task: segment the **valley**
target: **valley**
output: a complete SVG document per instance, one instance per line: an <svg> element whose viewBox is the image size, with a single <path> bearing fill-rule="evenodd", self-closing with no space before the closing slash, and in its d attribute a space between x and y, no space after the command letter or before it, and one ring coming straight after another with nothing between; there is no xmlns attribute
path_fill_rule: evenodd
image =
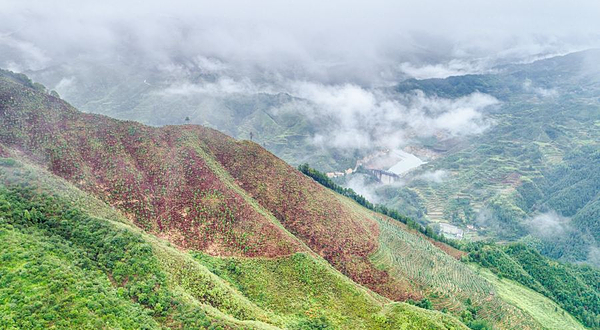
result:
<svg viewBox="0 0 600 330"><path fill-rule="evenodd" d="M481 135L457 142L415 170L407 174L403 185L397 189L366 180L362 191L386 206L410 211L410 215L437 228L451 237L473 240L490 239L515 241L521 239L542 240L543 251L552 251L551 256L562 260L595 262L595 258L588 255L598 247L597 241L583 233L575 234L578 242L567 243L583 249L577 252L565 246L550 248L558 239L562 241L563 237L542 235L531 228L536 218L555 211L561 216L571 219L579 218L576 209L563 210L559 201L570 194L564 185L559 196L551 196L553 173L569 174L570 168L578 167L568 159L580 159L586 168L598 154L600 137L597 124L600 106L595 97L598 86L595 71L581 72L577 67L598 56L598 51L594 50L503 69L506 73L455 77L444 79L403 82L395 88L404 92L416 89L437 95L457 97L477 90L492 94L503 103L487 115L496 123ZM586 185L584 199L579 202L579 210L594 209L599 192L597 184ZM541 95L524 87L538 84L554 91L551 95ZM435 145L443 142L428 142L427 149L431 151L443 149ZM344 185L352 181L353 177L345 177L336 182ZM564 79L558 81L553 78L559 71ZM593 216L590 220L594 229L598 218ZM527 77L528 84L520 85L521 77Z"/></svg>
<svg viewBox="0 0 600 330"><path fill-rule="evenodd" d="M363 120L368 123L375 121L373 137L390 144L398 132L406 135L401 147L337 147L334 141L317 142L319 136L338 124L333 114L315 115L313 100L285 92L234 93L217 98L204 92L166 96L159 91L170 86L153 83L151 87L137 80L137 75L116 73L110 68L102 68L102 75L115 84L92 85L82 84L66 93L67 99L84 110L159 126L167 124L201 124L216 128L234 137L253 140L293 166L306 163L336 179L337 183L353 188L373 201L398 210L453 237L474 240L488 239L514 241L530 237L541 242L543 251L560 260L594 262L593 252L598 248L598 240L580 231L575 242L559 237L561 247L552 247L555 238L543 237L531 230L531 220L555 211L561 216L574 219L576 212L565 212L555 203L535 202L550 183L551 178L578 150L589 155L587 162L592 162L598 149L598 110L596 69L589 65L599 56L596 49L564 56L554 57L526 64L504 65L492 74L457 76L443 79L407 80L390 87L362 91L387 95L385 101L411 106L411 102L463 103L464 109L470 109L469 100L482 98L492 105L482 110L484 131L475 135L452 133L442 128L423 135L418 127L409 128L401 121L389 128L368 115ZM55 87L61 79L70 75L83 82L88 78L64 67L55 67L39 72L29 72L35 79ZM595 185L577 209L595 210L598 191ZM194 75L187 89L205 84L203 75ZM159 72L154 72L153 82L170 81ZM86 64L86 70L96 72L96 66ZM382 116L399 116L394 112L384 112ZM552 195L541 198L553 200ZM579 246L570 250L569 245ZM342 117L342 123L350 117Z"/></svg>
<svg viewBox="0 0 600 330"><path fill-rule="evenodd" d="M392 1L154 0L56 1L4 0L0 2L0 330L153 330L600 330L600 15L600 1Z"/></svg>

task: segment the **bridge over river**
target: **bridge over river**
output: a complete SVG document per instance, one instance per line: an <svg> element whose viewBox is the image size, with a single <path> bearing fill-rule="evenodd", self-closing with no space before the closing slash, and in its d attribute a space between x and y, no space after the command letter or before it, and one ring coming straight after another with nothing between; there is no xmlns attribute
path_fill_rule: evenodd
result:
<svg viewBox="0 0 600 330"><path fill-rule="evenodd" d="M364 171L372 175L377 178L378 181L385 184L390 184L400 179L400 175L394 173L389 171L377 169L373 169L365 168Z"/></svg>

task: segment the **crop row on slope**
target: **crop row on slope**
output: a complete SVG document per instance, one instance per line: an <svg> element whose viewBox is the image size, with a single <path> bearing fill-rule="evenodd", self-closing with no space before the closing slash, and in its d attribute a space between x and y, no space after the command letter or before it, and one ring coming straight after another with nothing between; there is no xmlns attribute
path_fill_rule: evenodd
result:
<svg viewBox="0 0 600 330"><path fill-rule="evenodd" d="M541 326L530 319L520 310L502 301L496 294L494 287L474 272L466 265L458 261L440 250L424 238L414 235L408 234L401 224L393 220L381 218L379 223L381 229L379 250L372 257L375 263L395 276L409 279L413 286L412 290L431 300L436 308L447 310L461 316L467 321L471 318L485 320L502 328L512 328L517 325L522 329L537 329ZM468 316L464 313L477 314Z"/></svg>
<svg viewBox="0 0 600 330"><path fill-rule="evenodd" d="M486 245L474 247L469 258L489 268L497 274L514 280L554 300L563 308L572 314L586 326L594 328L600 328L600 271L590 266L579 266L559 263L542 256L536 251L522 244L512 244L505 246Z"/></svg>
<svg viewBox="0 0 600 330"><path fill-rule="evenodd" d="M0 78L0 143L21 151L56 174L95 194L123 212L139 226L148 231L167 237L179 246L212 251L216 254L245 255L285 255L302 249L301 244L256 206L247 202L243 192L233 190L230 183L218 174L218 170L195 145L199 144L193 127L156 129L129 122L121 122L105 117L80 113L54 97L24 88Z"/></svg>
<svg viewBox="0 0 600 330"><path fill-rule="evenodd" d="M477 272L494 286L499 295L506 301L520 308L530 315L547 329L562 329L583 330L587 329L572 316L557 305L554 301L535 291L506 278L500 278L485 268L477 267Z"/></svg>

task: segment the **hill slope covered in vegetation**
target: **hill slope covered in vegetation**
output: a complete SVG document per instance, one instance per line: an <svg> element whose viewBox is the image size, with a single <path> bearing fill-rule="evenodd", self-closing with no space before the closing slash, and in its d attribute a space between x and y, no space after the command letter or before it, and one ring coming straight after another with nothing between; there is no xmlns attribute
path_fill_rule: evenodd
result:
<svg viewBox="0 0 600 330"><path fill-rule="evenodd" d="M2 238L2 294L3 325L18 327L68 327L151 328L158 327L191 328L283 328L312 329L335 328L394 329L401 325L409 329L456 329L492 326L499 329L540 329L544 326L523 310L499 298L493 285L419 233L392 219L369 210L315 182L252 142L234 140L214 130L192 125L155 128L79 112L61 100L3 73L0 79L0 128ZM437 312L402 303L409 299Z"/></svg>

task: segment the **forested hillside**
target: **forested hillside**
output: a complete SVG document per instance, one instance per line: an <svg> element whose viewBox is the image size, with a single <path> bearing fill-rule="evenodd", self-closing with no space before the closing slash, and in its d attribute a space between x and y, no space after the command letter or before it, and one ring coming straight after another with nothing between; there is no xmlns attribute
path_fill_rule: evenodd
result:
<svg viewBox="0 0 600 330"><path fill-rule="evenodd" d="M597 66L592 65L600 58L600 50L592 50L538 61L530 64L510 65L499 68L497 73L451 77L445 79L411 80L399 84L393 90L403 93L419 90L427 94L448 97L460 97L477 91L492 95L501 101L501 105L485 114L494 120L493 125L481 135L448 146L436 141L429 141L431 149L441 150L439 157L406 176L407 186L397 189L386 187L377 188L377 195L387 206L414 210L411 214L428 223L450 223L463 229L468 239L488 238L515 241L523 238L536 240L544 255L565 261L583 261L597 265L600 187L598 166L600 151L600 104L597 99L600 84ZM422 179L424 173L444 173L444 178L436 181Z"/></svg>
<svg viewBox="0 0 600 330"><path fill-rule="evenodd" d="M321 330L600 330L600 1L455 1L385 0L369 1L125 0L77 1L0 0L0 329Z"/></svg>
<svg viewBox="0 0 600 330"><path fill-rule="evenodd" d="M213 197L202 205L197 224L204 238L223 243L201 248L187 245L182 238L163 235L150 235L152 226L143 225L156 219L139 215L129 217L122 203L106 204L107 196L83 191L47 171L69 168L63 164L56 168L46 165L46 170L32 163L46 164L43 157L26 157L23 149L5 142L24 137L21 130L3 131L1 171L2 221L1 267L3 286L1 290L2 327L31 328L39 327L60 328L135 328L272 329L276 328L305 329L339 328L392 329L401 324L410 328L455 329L466 328L460 321L449 315L391 301L350 280L286 231L281 225L276 226L288 236L276 240L275 245L283 249L295 246L298 250L264 258L247 258L256 254L256 250L240 249L234 240L207 226L215 211L230 212L217 200L227 188L207 188ZM72 111L63 113L64 106L51 96L15 85L9 91L2 85L2 120L15 120L17 98L48 100L61 107L59 112L50 112L43 106L28 108L47 120L57 115L77 115ZM226 275L225 271L239 275L244 266L254 270L253 280L244 286L236 279ZM261 215L277 223L271 215L250 198L245 196L252 207L259 210ZM275 280L285 284L285 289L298 288L293 294L271 289ZM232 213L232 221L254 221L251 214ZM246 229L242 234L261 234L270 227L263 224L261 230ZM226 180L228 176L221 167L217 167L220 180ZM242 203L229 196L233 208L242 208ZM221 272L213 266L214 262L225 263ZM257 280L269 283L250 290ZM232 184L233 190L243 195L243 190ZM194 178L205 180L211 178L207 174ZM22 123L30 122L25 111ZM286 265L284 269L270 264ZM139 230L135 223L148 231ZM237 257L223 258L234 253Z"/></svg>
<svg viewBox="0 0 600 330"><path fill-rule="evenodd" d="M512 279L532 289L553 299L565 309L581 320L583 324L593 328L600 328L600 270L593 267L558 263L542 256L536 250L521 244L513 244L505 246L497 246L491 245L475 246L469 256L471 260L476 261L482 265L488 267L500 276Z"/></svg>

